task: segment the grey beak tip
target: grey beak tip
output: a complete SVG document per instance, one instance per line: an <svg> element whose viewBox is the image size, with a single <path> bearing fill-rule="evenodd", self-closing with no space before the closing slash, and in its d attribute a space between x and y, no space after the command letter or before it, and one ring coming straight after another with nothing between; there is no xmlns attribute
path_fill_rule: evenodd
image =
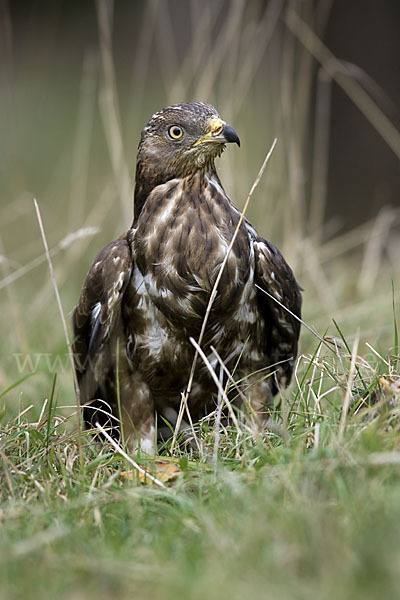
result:
<svg viewBox="0 0 400 600"><path fill-rule="evenodd" d="M229 125L225 125L223 129L222 133L227 143L236 143L240 148L240 140L238 135L234 129Z"/></svg>

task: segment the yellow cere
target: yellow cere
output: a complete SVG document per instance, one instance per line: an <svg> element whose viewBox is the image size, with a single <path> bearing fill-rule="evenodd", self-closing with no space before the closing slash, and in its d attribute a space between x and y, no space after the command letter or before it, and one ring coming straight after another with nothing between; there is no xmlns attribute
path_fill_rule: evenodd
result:
<svg viewBox="0 0 400 600"><path fill-rule="evenodd" d="M209 121L210 131L211 135L215 136L220 134L222 131L225 124L225 122L218 118L211 118Z"/></svg>
<svg viewBox="0 0 400 600"><path fill-rule="evenodd" d="M195 146L200 144L209 142L213 138L219 136L222 132L223 129L226 124L224 121L217 117L213 117L208 120L209 129L208 133L201 137L194 145Z"/></svg>

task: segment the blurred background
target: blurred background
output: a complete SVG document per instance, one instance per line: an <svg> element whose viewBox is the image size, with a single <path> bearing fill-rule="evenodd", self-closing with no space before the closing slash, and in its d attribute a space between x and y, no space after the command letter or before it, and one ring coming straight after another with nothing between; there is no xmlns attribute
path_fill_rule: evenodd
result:
<svg viewBox="0 0 400 600"><path fill-rule="evenodd" d="M65 401L73 401L71 377L67 367L65 342L32 199L38 200L66 316L73 308L86 272L99 249L131 225L136 151L141 130L154 111L174 102L200 100L212 103L241 136L241 149L228 147L218 165L223 185L238 208L242 206L274 136L279 142L249 208L248 217L261 234L282 249L304 288L304 318L321 332L339 335L331 319L337 320L349 340L360 328L362 339L387 352L393 338L393 304L398 305L400 258L400 132L400 3L396 0L354 2L343 0L170 0L81 2L69 0L0 2L0 313L1 338L0 391L36 370L22 395L7 395L10 401L30 402L39 389L48 394L51 379L57 371ZM301 351L308 352L316 340L304 331ZM397 289L397 298L392 296L392 281Z"/></svg>

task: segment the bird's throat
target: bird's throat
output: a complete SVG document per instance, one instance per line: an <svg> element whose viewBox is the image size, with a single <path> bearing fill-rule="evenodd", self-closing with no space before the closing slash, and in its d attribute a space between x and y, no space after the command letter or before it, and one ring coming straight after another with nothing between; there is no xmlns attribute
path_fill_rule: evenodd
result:
<svg viewBox="0 0 400 600"><path fill-rule="evenodd" d="M140 215L148 197L159 186L174 180L178 179L183 181L189 179L196 179L199 181L215 181L222 190L222 186L217 173L213 156L208 156L197 163L195 160L188 165L175 165L170 170L160 169L152 163L150 164L138 157L136 172L136 179L134 195L134 218L133 227L136 227Z"/></svg>

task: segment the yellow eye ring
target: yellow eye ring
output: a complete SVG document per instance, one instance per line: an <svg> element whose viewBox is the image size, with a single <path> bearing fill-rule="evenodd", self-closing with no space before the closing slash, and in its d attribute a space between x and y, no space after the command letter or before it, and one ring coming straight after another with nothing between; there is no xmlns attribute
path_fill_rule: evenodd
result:
<svg viewBox="0 0 400 600"><path fill-rule="evenodd" d="M169 128L168 133L171 139L178 139L182 137L183 135L183 130L180 126L176 125L174 125Z"/></svg>

